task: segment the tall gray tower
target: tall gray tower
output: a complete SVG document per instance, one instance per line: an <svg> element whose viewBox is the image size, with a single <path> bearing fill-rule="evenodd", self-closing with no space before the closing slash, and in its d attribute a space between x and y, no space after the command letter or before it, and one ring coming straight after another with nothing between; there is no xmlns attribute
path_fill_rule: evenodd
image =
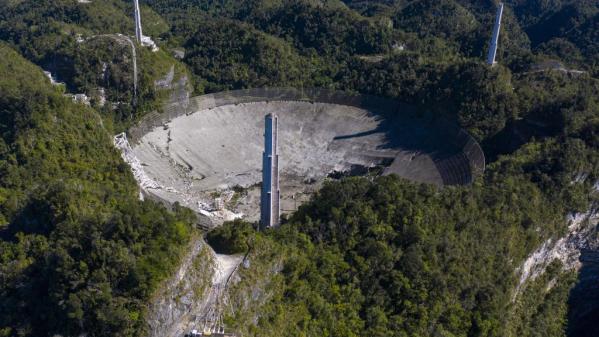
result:
<svg viewBox="0 0 599 337"><path fill-rule="evenodd" d="M494 65L496 62L496 56L499 36L503 11L504 6L503 3L499 3L497 10L493 33L490 43L489 48L487 59L487 63L490 65Z"/></svg>
<svg viewBox="0 0 599 337"><path fill-rule="evenodd" d="M134 6L135 26L135 31L137 42L141 44L143 35L142 31L141 22L141 15L140 11L139 2L138 0L134 0Z"/></svg>
<svg viewBox="0 0 599 337"><path fill-rule="evenodd" d="M268 114L265 118L265 131L264 135L265 143L265 149L263 155L263 159L261 201L261 212L260 229L276 227L280 224L280 209L279 202L280 198L279 181L279 167L278 144L278 118L276 114Z"/></svg>

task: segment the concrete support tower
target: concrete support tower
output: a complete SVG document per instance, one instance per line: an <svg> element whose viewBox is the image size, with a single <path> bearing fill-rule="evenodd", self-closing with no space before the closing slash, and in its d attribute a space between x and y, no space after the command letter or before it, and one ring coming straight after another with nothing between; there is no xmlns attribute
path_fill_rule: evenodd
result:
<svg viewBox="0 0 599 337"><path fill-rule="evenodd" d="M141 44L142 42L143 32L142 34L141 18L140 9L138 0L134 0L134 6L135 26L135 31L137 42Z"/></svg>
<svg viewBox="0 0 599 337"><path fill-rule="evenodd" d="M499 5L497 9L496 18L494 26L493 33L490 43L489 48L487 59L487 63L490 65L494 65L496 62L496 56L499 36L503 11L504 6L503 3L499 3Z"/></svg>
<svg viewBox="0 0 599 337"><path fill-rule="evenodd" d="M280 199L279 180L279 166L278 143L278 117L274 114L268 114L265 118L265 131L264 135L265 141L265 150L263 154L263 160L261 200L261 213L260 228L264 229L278 226L280 222L280 208L279 203Z"/></svg>

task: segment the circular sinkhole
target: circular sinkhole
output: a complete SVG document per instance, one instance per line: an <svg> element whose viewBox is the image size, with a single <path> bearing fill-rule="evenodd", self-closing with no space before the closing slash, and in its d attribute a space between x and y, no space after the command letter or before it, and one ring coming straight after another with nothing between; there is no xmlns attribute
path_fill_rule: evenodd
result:
<svg viewBox="0 0 599 337"><path fill-rule="evenodd" d="M139 160L145 176L154 182L145 189L145 193L171 203L177 202L211 218L215 224L241 215L251 221L259 219L259 209L262 156L264 149L264 117L271 112L277 114L279 119L279 158L282 213L294 211L302 203L327 179L366 174L396 174L409 180L440 185L469 184L484 168L484 156L478 144L462 130L447 123L414 117L413 108L390 100L323 90L273 89L249 89L201 96L167 107L163 113L150 115L129 131L134 156Z"/></svg>

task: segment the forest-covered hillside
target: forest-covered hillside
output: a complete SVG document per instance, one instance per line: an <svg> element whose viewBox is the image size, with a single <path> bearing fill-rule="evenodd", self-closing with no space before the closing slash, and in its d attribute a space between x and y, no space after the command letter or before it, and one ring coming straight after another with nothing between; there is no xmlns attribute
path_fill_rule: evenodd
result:
<svg viewBox="0 0 599 337"><path fill-rule="evenodd" d="M112 145L112 138L98 113L90 108L73 103L47 80L40 70L3 43L0 47L0 130L2 137L0 144L0 219L2 223L0 229L0 334L8 336L17 335L40 336L57 334L72 335L88 332L97 335L136 335L143 331L144 302L151 296L159 281L169 274L181 253L180 247L190 239L192 216L188 210L178 209L173 213L154 203L138 201L138 190L128 168Z"/></svg>
<svg viewBox="0 0 599 337"><path fill-rule="evenodd" d="M134 92L133 53L121 36L134 36L132 1L116 0L0 0L0 336L142 336L147 333L146 306L158 287L176 268L187 244L197 233L192 212L177 206L170 210L151 201L141 201L131 172L112 145L112 136L171 98L172 85L160 85L173 69L172 84L180 80L190 95L233 89L270 86L321 87L393 98L416 106L418 112L454 121L471 133L481 144L487 158L487 171L471 186L439 188L411 183L397 177L353 178L329 183L278 230L257 234L249 223L230 223L208 235L209 242L229 253L251 250L252 267L241 271L241 279L230 295L238 310L230 313L227 323L245 336L596 336L599 303L583 316L572 317L569 294L578 277L557 262L513 299L521 263L546 240L559 238L568 231L567 213L587 211L598 197L593 191L599 174L599 2L592 0L508 0L496 67L483 63L495 13L496 1L454 0L217 0L141 0L144 32L159 45L157 53L136 44L139 85ZM252 283L272 277L270 285L255 304ZM90 106L75 103L63 94L85 93L92 98ZM50 71L63 85L52 85L41 70Z"/></svg>

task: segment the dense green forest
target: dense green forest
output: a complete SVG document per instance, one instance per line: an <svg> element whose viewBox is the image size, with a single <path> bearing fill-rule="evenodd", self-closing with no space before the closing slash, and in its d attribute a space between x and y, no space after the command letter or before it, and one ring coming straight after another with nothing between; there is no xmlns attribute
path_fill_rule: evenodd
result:
<svg viewBox="0 0 599 337"><path fill-rule="evenodd" d="M247 336L567 336L568 328L568 296L576 278L555 264L514 303L510 300L517 281L516 267L545 240L565 234L567 212L587 210L597 196L591 192L599 174L599 2L592 0L508 0L496 67L483 64L496 6L494 1L454 0L321 0L141 0L144 31L161 47L158 53L137 45L138 91L133 92L132 51L116 34L133 35L132 2L119 0L81 2L74 0L0 1L0 336L144 336L146 304L162 281L174 271L188 242L198 234L191 211L175 206L170 210L150 201L140 201L133 176L112 145L112 135L123 130L168 99L170 92L155 84L173 68L176 78L188 78L191 94L264 86L324 87L393 98L416 105L418 112L453 120L469 131L482 145L488 162L487 170L472 186L439 188L406 182L396 177L354 178L329 183L278 230L259 234L247 223L233 222L209 234L206 240L223 253L251 252L252 267L244 271L231 296L240 309L228 318L228 324ZM254 282L273 274L268 300L248 306L240 300ZM85 93L92 97L91 107L73 103L64 93ZM65 86L52 86L41 70L51 71ZM99 104L98 89L105 88L107 104ZM572 183L580 173L589 174L585 180ZM556 280L556 286L545 292L548 280Z"/></svg>
<svg viewBox="0 0 599 337"><path fill-rule="evenodd" d="M391 176L374 180L350 179L324 187L310 204L304 206L278 231L250 239L256 251L272 249L270 245L279 244L285 258L277 299L257 309L262 313L256 325L249 319L236 317L231 322L239 329L252 336L426 336L506 336L512 330L514 336L544 335L559 336L563 331L563 320L552 320L545 326L541 321L519 326L519 319L506 315L510 306L511 289L515 281L512 272L529 250L541 241L534 228L550 224L558 231L561 206L543 197L541 191L522 176L514 179L514 185L504 185L492 189L475 186L473 190L447 189L441 191L425 186L414 186ZM247 231L226 228L219 229L228 245L247 240ZM565 317L564 306L528 307L542 316ZM504 256L515 257L511 261Z"/></svg>
<svg viewBox="0 0 599 337"><path fill-rule="evenodd" d="M131 20L132 4L124 1L95 1L84 4L79 3L75 0L43 1L26 2L2 0L0 5L3 9L0 13L0 39L8 43L30 61L49 71L61 82L66 83L66 89L72 93L85 93L92 98L95 107L107 118L114 122L118 129L123 129L143 113L157 108L164 99L154 83L167 74L170 67L174 66L178 77L185 75L184 67L165 51L154 53L145 48L136 48L138 67L144 70L139 72L138 91L134 92L133 55L129 42L118 34L129 36L135 31ZM144 26L146 34L159 35L169 30L168 25L155 13L144 7L144 20L152 23ZM102 88L105 92L105 98L111 103L100 107L98 91Z"/></svg>
<svg viewBox="0 0 599 337"><path fill-rule="evenodd" d="M182 208L171 212L151 202L138 202L138 190L128 168L111 144L111 136L104 127L100 115L91 109L73 103L48 82L40 70L25 60L3 43L0 47L0 130L2 137L0 141L0 239L0 334L4 336L78 335L84 330L99 335L138 335L144 328L143 314L144 304L158 284L173 268L181 252L180 248L191 238L193 214Z"/></svg>

